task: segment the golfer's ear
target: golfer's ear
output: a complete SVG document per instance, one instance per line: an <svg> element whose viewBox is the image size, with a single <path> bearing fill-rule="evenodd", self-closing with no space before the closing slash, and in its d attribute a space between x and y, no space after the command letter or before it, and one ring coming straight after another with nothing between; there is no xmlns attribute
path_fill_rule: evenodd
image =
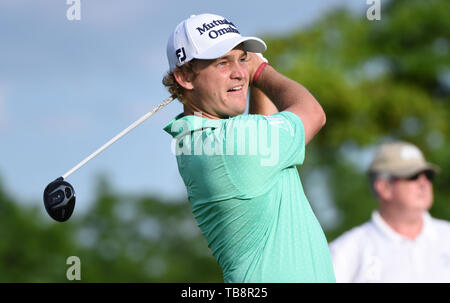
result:
<svg viewBox="0 0 450 303"><path fill-rule="evenodd" d="M187 90L192 90L194 87L193 83L194 77L194 75L190 72L185 69L181 68L176 68L173 73L175 79L180 86Z"/></svg>

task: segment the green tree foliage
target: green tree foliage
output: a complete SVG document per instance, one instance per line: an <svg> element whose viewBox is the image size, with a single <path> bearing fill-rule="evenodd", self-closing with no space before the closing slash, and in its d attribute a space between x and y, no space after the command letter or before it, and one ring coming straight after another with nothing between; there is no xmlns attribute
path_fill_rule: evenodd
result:
<svg viewBox="0 0 450 303"><path fill-rule="evenodd" d="M66 272L70 266L65 263L69 256L79 256L81 263L81 282L222 282L221 272L195 222L188 201L165 201L147 196L125 196L111 192L110 187L104 178L100 178L97 196L91 209L80 214L76 207L74 214L69 221L62 223L53 222L45 213L42 208L21 206L3 191L0 185L0 273L0 282L68 282Z"/></svg>
<svg viewBox="0 0 450 303"><path fill-rule="evenodd" d="M381 21L368 21L364 16L355 16L343 10L333 11L308 27L281 37L265 37L269 47L265 55L276 69L306 86L325 108L328 123L307 148L306 162L300 170L310 201L330 241L347 230L366 221L377 204L370 191L366 174L367 157L375 145L387 139L403 139L417 144L431 161L438 164L442 170L435 183L435 204L431 211L432 216L450 220L450 175L449 104L450 70L449 66L450 2L446 0L398 0L389 2L382 1ZM78 256L81 261L81 282L222 282L221 272L196 224L188 201L168 201L145 195L137 196L113 192L104 178L99 178L98 192L89 210L82 213L76 208L73 217L66 223L52 222L41 207L25 207L8 194L0 184L0 282L66 282L67 257ZM329 205L319 204L325 196L333 202ZM333 221L326 214L334 207ZM321 195L313 195L313 189L318 189Z"/></svg>
<svg viewBox="0 0 450 303"><path fill-rule="evenodd" d="M450 2L444 0L418 1L398 1L382 2L381 21L368 21L365 15L356 17L344 10L333 11L305 30L292 33L284 37L271 37L267 40L269 47L266 58L279 70L307 87L323 106L327 115L327 124L308 148L306 164L299 170L306 180L313 170L325 167L326 184L314 184L318 186L330 186L332 199L338 210L338 225L325 231L330 241L344 231L369 219L371 211L377 207L377 203L371 195L365 170L368 163L363 163L364 155L370 154L372 148L383 141L397 139L409 141L419 146L429 160L438 164L443 169L435 184L435 204L430 213L436 217L450 219L450 165L449 115L450 63L449 43L450 31Z"/></svg>

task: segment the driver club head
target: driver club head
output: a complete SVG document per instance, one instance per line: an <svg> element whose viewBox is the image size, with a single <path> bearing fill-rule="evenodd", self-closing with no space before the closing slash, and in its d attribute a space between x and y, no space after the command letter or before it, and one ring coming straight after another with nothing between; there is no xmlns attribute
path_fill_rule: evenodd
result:
<svg viewBox="0 0 450 303"><path fill-rule="evenodd" d="M73 186L60 177L48 184L44 191L43 197L45 208L48 213L50 217L57 221L62 222L67 221L71 216L73 212L75 205L75 192Z"/></svg>

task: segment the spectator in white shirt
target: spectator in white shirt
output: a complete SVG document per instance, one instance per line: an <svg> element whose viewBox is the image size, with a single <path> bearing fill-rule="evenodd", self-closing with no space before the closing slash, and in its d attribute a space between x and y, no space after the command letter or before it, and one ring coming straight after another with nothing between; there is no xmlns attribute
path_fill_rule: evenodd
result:
<svg viewBox="0 0 450 303"><path fill-rule="evenodd" d="M426 162L422 153L416 146L405 142L384 143L378 150L370 166L369 171L370 180L373 191L379 203L379 209L373 212L371 220L346 232L330 244L330 249L337 282L436 282L450 282L450 222L433 218L429 215L428 211L433 204L433 195L432 178L440 169L433 164Z"/></svg>

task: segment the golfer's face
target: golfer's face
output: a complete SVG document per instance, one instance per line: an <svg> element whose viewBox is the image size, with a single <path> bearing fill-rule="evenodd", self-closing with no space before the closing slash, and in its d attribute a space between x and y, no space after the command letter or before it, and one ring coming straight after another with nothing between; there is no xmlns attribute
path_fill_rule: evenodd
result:
<svg viewBox="0 0 450 303"><path fill-rule="evenodd" d="M431 207L433 199L433 190L431 181L426 178L425 174L421 173L417 179L413 180L400 179L393 181L392 191L394 198L402 207L410 209L423 210L427 210Z"/></svg>
<svg viewBox="0 0 450 303"><path fill-rule="evenodd" d="M195 101L200 109L204 110L211 115L218 118L226 118L229 116L234 116L244 113L246 106L246 99L249 81L248 67L246 61L247 57L247 53L241 49L235 48L229 52L224 56L214 60L200 60L197 70L198 74L193 82Z"/></svg>

